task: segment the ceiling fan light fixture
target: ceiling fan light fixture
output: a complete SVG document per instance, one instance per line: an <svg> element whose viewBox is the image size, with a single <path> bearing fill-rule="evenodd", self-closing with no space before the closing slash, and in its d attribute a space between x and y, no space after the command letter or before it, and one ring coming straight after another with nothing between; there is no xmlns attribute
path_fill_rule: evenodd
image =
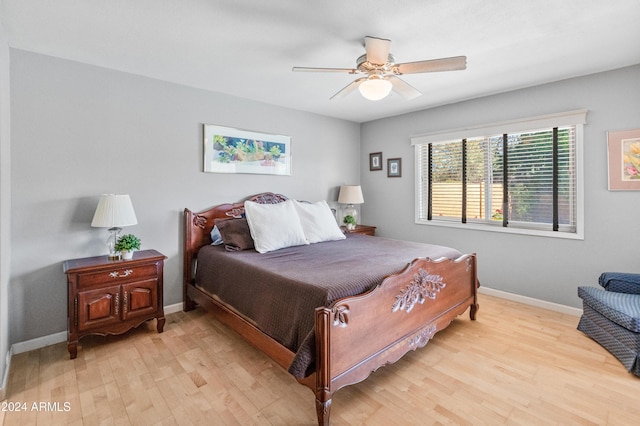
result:
<svg viewBox="0 0 640 426"><path fill-rule="evenodd" d="M380 100L388 96L392 89L392 83L378 75L372 75L358 86L359 91L363 97L369 100L375 101Z"/></svg>

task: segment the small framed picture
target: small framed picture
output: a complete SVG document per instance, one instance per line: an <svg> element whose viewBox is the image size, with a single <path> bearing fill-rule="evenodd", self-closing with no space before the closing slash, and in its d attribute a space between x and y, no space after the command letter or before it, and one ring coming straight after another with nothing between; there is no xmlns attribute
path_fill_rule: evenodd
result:
<svg viewBox="0 0 640 426"><path fill-rule="evenodd" d="M608 132L608 148L609 190L640 190L640 129L631 130Z"/></svg>
<svg viewBox="0 0 640 426"><path fill-rule="evenodd" d="M402 172L401 167L401 158L391 158L387 159L387 176L390 177L401 177Z"/></svg>
<svg viewBox="0 0 640 426"><path fill-rule="evenodd" d="M382 154L381 152L378 152L374 153L370 153L369 156L370 171L373 171L382 170Z"/></svg>

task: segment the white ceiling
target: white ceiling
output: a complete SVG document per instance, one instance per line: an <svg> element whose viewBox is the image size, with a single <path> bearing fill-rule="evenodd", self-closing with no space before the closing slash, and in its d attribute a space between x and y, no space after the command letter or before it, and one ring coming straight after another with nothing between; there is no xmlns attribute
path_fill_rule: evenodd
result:
<svg viewBox="0 0 640 426"><path fill-rule="evenodd" d="M305 111L361 122L482 96L627 66L640 63L640 0L252 0L1 0L1 16L11 47L68 59ZM423 96L407 101L395 94L378 102L365 101L357 91L345 98L329 100L332 95L357 77L352 75L332 73L293 73L292 66L355 68L356 58L364 53L363 38L367 35L391 39L391 52L399 63L461 55L467 55L467 69L463 71L406 75L401 77L422 92Z"/></svg>

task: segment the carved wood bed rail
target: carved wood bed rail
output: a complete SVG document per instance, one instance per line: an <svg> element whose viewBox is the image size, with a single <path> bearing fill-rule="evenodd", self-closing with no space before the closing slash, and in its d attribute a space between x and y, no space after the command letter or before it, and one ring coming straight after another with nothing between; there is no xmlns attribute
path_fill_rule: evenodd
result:
<svg viewBox="0 0 640 426"><path fill-rule="evenodd" d="M338 300L329 306L319 307L315 310L316 368L314 375L297 380L315 393L318 424L329 425L332 394L344 386L362 381L378 368L396 361L409 351L425 346L435 333L447 327L454 318L470 308L470 318L474 320L478 309L477 296L478 284L475 253L454 260L444 259L433 260L421 258L412 260L401 272L388 276L380 285L363 294ZM195 213L185 208L184 221L184 311L192 310L197 304L214 313L219 320L229 326L285 369L289 366L295 354L261 331L230 307L195 286L194 265L199 248L211 243L210 233L215 218L236 217L244 212L244 202L230 204L223 204L204 211ZM264 192L248 199L262 203L276 203L286 200L286 196Z"/></svg>

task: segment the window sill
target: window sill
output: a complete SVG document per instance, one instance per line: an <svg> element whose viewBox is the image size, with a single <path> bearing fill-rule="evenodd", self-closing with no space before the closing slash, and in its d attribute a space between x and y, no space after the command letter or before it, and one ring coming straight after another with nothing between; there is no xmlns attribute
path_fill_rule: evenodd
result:
<svg viewBox="0 0 640 426"><path fill-rule="evenodd" d="M555 238L579 240L584 240L584 236L582 230L579 229L577 232L559 232L511 227L506 228L498 225L494 226L486 224L476 223L468 223L464 224L456 221L436 220L429 221L416 219L415 223L419 225L435 226L473 230L522 235Z"/></svg>

